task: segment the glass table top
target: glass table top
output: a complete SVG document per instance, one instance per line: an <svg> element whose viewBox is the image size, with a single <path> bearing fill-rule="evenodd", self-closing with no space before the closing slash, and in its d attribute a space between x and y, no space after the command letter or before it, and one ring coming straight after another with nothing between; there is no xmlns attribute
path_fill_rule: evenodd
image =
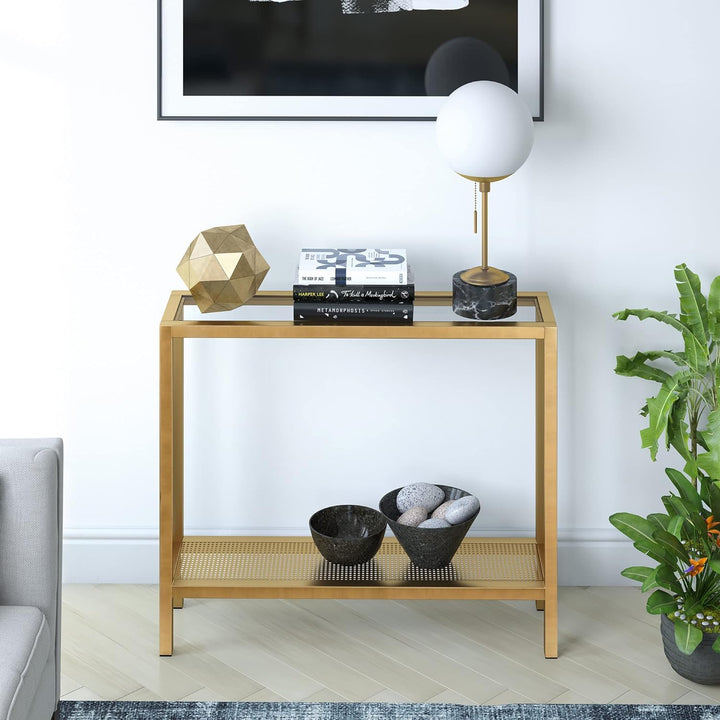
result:
<svg viewBox="0 0 720 720"><path fill-rule="evenodd" d="M277 304L277 300L271 300L272 304L263 304L263 296L256 296L249 303L231 311L202 313L194 302L189 293L184 295L182 320L189 321L231 322L235 321L256 322L293 321L293 304ZM452 310L449 298L430 299L430 302L440 302L444 304L425 304L428 300L418 297L413 307L413 321L456 322L474 324L478 322L456 315ZM495 321L482 321L487 324L515 322L532 323L536 321L536 312L535 303L530 299L526 305L520 298L517 313L511 317ZM368 324L353 320L335 323L345 325ZM382 321L373 321L372 324L382 324ZM400 326L410 323L392 323Z"/></svg>

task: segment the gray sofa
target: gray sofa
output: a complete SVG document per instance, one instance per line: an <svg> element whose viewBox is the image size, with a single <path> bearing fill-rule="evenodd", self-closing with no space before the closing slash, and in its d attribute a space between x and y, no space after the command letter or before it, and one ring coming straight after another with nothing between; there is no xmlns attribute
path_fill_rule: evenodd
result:
<svg viewBox="0 0 720 720"><path fill-rule="evenodd" d="M60 678L60 632L63 445L60 439L0 440L0 720L49 720L57 708Z"/></svg>

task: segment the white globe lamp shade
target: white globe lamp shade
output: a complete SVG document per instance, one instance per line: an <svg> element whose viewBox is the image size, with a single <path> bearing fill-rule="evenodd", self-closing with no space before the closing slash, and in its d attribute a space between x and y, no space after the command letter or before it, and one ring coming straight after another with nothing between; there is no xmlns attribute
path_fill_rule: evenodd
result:
<svg viewBox="0 0 720 720"><path fill-rule="evenodd" d="M475 81L462 86L450 94L439 112L436 123L438 143L441 151L455 172L470 179L491 181L503 178L515 172L527 159L533 145L533 120L529 109L513 90L506 86L492 81Z"/></svg>

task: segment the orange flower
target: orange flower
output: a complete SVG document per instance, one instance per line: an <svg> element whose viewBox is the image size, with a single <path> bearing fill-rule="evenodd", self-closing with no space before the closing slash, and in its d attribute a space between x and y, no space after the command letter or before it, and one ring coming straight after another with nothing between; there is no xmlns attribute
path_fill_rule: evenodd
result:
<svg viewBox="0 0 720 720"><path fill-rule="evenodd" d="M684 573L691 576L695 576L702 572L705 567L707 561L707 557L702 557L704 558L694 559L690 558L691 566Z"/></svg>
<svg viewBox="0 0 720 720"><path fill-rule="evenodd" d="M708 536L714 535L720 535L720 531L714 528L720 525L720 522L713 522L715 516L711 515L706 519L706 524L707 528Z"/></svg>

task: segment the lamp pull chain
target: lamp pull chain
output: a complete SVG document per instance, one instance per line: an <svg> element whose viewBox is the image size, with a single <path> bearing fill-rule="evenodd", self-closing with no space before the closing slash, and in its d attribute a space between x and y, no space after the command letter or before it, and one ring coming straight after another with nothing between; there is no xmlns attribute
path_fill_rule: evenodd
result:
<svg viewBox="0 0 720 720"><path fill-rule="evenodd" d="M477 202L477 197L478 183L473 183L474 191L474 216L473 221L474 229L474 233L477 234L478 230L478 225Z"/></svg>

